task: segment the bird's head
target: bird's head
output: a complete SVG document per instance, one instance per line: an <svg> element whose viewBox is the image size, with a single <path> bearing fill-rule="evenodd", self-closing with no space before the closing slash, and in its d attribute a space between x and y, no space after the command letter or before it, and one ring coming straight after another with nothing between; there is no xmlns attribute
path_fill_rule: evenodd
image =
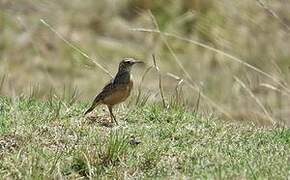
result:
<svg viewBox="0 0 290 180"><path fill-rule="evenodd" d="M120 62L119 67L119 71L130 71L133 65L139 63L143 63L142 61L136 60L132 58L125 58Z"/></svg>

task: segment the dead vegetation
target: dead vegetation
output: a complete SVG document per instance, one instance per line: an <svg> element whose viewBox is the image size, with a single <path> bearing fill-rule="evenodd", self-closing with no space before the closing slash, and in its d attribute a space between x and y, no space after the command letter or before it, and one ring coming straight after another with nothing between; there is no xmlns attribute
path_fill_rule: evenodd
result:
<svg viewBox="0 0 290 180"><path fill-rule="evenodd" d="M120 57L133 56L146 61L149 67L152 61L152 54L155 54L160 71L143 74L146 69L139 69L135 71L137 81L143 79L143 85L136 89L137 95L137 102L144 105L147 101L162 101L163 106L181 104L192 110L197 109L201 112L213 111L228 119L234 119L253 122L262 125L272 122L271 124L289 125L290 108L289 67L290 52L289 48L290 36L288 29L290 19L288 11L290 4L280 0L273 2L261 0L253 1L249 0L241 1L235 0L209 1L191 0L169 1L159 1L143 0L118 2L110 3L106 1L91 1L81 2L76 0L70 1L42 1L30 0L24 3L20 1L4 1L0 2L0 91L2 95L10 96L29 95L40 98L49 98L52 93L59 98L68 98L74 96L73 101L85 101L92 98L95 94L97 89L110 78L109 73L116 71L116 65L119 61ZM167 75L172 73L177 79Z"/></svg>

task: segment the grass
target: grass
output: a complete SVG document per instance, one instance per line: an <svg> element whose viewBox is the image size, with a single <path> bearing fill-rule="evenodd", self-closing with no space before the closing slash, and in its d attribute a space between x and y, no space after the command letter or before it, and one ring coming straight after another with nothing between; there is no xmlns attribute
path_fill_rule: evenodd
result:
<svg viewBox="0 0 290 180"><path fill-rule="evenodd" d="M202 179L281 179L290 178L289 154L290 122L289 86L290 82L289 59L290 55L289 12L290 3L278 1L254 0L184 0L174 1L132 0L111 2L90 0L84 1L28 0L15 3L8 1L0 1L0 176L4 179L75 179L80 177L125 179L134 178L185 178L190 177ZM131 98L126 106L120 106L115 110L121 126L109 127L105 126L109 118L108 113L100 107L94 116L85 119L82 115L89 102L117 69L117 63L124 57L133 57L145 61L148 67L136 67L133 71L135 78L135 88ZM152 64L152 53L155 59Z"/></svg>
<svg viewBox="0 0 290 180"><path fill-rule="evenodd" d="M262 179L266 178L273 179L283 179L290 177L289 154L290 130L281 128L259 128L253 125L227 122L217 119L212 115L199 114L188 111L182 107L174 106L174 108L164 109L161 104L152 104L138 107L120 108L116 111L121 126L107 127L103 126L97 121L109 119L108 113L103 111L101 107L97 109L97 120L84 119L81 115L87 105L83 103L71 103L53 98L47 102L26 97L12 98L1 97L0 126L0 176L4 178L34 179L91 177L116 178L120 179L127 178L149 178L166 177L183 178L190 177L206 179ZM131 143L134 138L141 140L140 144Z"/></svg>

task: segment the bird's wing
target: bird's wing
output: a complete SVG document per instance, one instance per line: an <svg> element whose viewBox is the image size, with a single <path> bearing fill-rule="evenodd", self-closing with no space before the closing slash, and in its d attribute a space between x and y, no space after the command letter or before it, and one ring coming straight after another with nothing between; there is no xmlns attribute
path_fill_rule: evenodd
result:
<svg viewBox="0 0 290 180"><path fill-rule="evenodd" d="M114 79L112 79L112 80L108 82L102 90L95 98L94 102L96 102L96 103L100 101L101 100L103 100L103 98L110 94L114 88L115 84L114 86Z"/></svg>
<svg viewBox="0 0 290 180"><path fill-rule="evenodd" d="M84 113L87 114L93 110L97 105L99 105L102 99L107 96L108 92L110 92L112 88L114 85L114 79L113 79L109 81L102 90L95 98L92 104L89 109Z"/></svg>
<svg viewBox="0 0 290 180"><path fill-rule="evenodd" d="M109 96L117 91L122 90L125 88L126 88L126 84L121 84L116 81L114 83L114 79L112 79L102 90L96 97L94 101L95 102L97 103L98 102L104 99L104 98Z"/></svg>
<svg viewBox="0 0 290 180"><path fill-rule="evenodd" d="M117 80L115 83L113 78L109 83L107 83L100 93L96 96L91 106L85 113L86 114L92 111L95 107L101 103L103 99L109 96L115 92L124 89L122 88L126 88L126 85L124 84L117 83Z"/></svg>

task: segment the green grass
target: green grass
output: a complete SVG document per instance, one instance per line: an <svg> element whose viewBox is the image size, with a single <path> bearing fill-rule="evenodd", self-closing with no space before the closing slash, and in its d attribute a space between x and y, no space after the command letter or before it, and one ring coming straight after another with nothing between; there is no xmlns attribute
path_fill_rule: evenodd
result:
<svg viewBox="0 0 290 180"><path fill-rule="evenodd" d="M168 177L181 178L190 177L206 179L240 179L244 178L249 179L282 179L289 178L290 167L289 163L290 151L290 130L278 128L258 128L253 125L249 125L225 122L208 115L195 114L182 108L163 109L160 104L149 104L142 107L115 108L120 125L112 127L104 127L96 121L86 119L81 116L87 105L80 103L69 104L60 100L52 99L48 101L43 101L22 97L12 99L1 97L0 105L0 176L4 178L34 179L87 177L122 178L147 178ZM101 107L96 110L99 120L108 118L107 112L102 111ZM142 142L138 145L130 143L133 136Z"/></svg>

